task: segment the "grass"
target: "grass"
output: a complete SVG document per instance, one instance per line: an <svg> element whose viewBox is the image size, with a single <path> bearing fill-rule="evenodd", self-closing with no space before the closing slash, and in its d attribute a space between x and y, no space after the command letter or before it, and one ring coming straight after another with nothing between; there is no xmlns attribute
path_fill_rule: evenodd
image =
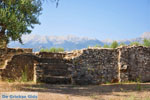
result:
<svg viewBox="0 0 150 100"><path fill-rule="evenodd" d="M95 100L99 99L98 98L96 94L92 94L91 96L90 94L90 98L94 99Z"/></svg>
<svg viewBox="0 0 150 100"><path fill-rule="evenodd" d="M28 66L25 66L25 68L22 72L21 80L19 81L23 82L27 82L28 80L28 74L27 76L28 72L27 74L28 70Z"/></svg>
<svg viewBox="0 0 150 100"><path fill-rule="evenodd" d="M28 66L25 66L24 70L22 70L22 73L20 74L22 74L20 79L12 79L6 78L5 81L9 83L20 82L29 82L28 79L28 72L27 74L28 70Z"/></svg>
<svg viewBox="0 0 150 100"><path fill-rule="evenodd" d="M142 88L140 83L137 83L137 87L136 87L139 92L140 90L141 92Z"/></svg>
<svg viewBox="0 0 150 100"><path fill-rule="evenodd" d="M138 98L134 95L131 96L124 99L122 100L150 100L150 97L140 98Z"/></svg>
<svg viewBox="0 0 150 100"><path fill-rule="evenodd" d="M121 82L118 84L131 84L129 83L133 84L136 84L136 90L141 91L142 89L141 82L139 78L137 78L137 81L133 81Z"/></svg>
<svg viewBox="0 0 150 100"><path fill-rule="evenodd" d="M15 81L11 79L7 79L5 80L9 83L11 83L15 82Z"/></svg>
<svg viewBox="0 0 150 100"><path fill-rule="evenodd" d="M2 67L6 64L3 63L0 63L0 68L4 68Z"/></svg>

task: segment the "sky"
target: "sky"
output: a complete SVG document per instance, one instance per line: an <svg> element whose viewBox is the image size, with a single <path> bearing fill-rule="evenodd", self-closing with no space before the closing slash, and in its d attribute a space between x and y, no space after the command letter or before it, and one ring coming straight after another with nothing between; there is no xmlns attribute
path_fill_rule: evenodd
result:
<svg viewBox="0 0 150 100"><path fill-rule="evenodd" d="M56 8L55 4L48 0L43 4L43 8L42 15L40 15L39 19L41 23L40 25L35 25L35 27L32 32L32 34L44 35L53 36L61 36L72 35L85 37L94 38L101 40L110 39L115 40L130 39L138 37L140 37L142 33L146 32L150 32L150 0L60 0L58 8Z"/></svg>

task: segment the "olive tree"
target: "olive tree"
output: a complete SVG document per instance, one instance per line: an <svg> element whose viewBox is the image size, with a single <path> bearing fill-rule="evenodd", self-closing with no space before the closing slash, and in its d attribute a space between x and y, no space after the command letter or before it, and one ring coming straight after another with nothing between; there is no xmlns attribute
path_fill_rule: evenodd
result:
<svg viewBox="0 0 150 100"><path fill-rule="evenodd" d="M23 34L27 34L31 33L31 31L35 24L40 24L38 18L41 13L42 7L42 1L40 0L0 0L0 48L6 48L8 43L12 40L13 41L20 41L18 42L22 43L21 37Z"/></svg>

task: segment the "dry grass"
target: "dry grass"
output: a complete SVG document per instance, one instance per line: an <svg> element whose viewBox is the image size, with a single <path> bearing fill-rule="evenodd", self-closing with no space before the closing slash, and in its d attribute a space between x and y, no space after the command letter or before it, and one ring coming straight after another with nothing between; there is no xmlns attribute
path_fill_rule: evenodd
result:
<svg viewBox="0 0 150 100"><path fill-rule="evenodd" d="M0 85L0 92L6 92L19 91L34 92L38 92L39 94L39 99L37 100L150 100L150 83L140 83L140 88L139 90L139 85L135 83L125 84L107 84L103 85L87 86L67 85L56 85L42 84L26 83L11 83L1 82Z"/></svg>

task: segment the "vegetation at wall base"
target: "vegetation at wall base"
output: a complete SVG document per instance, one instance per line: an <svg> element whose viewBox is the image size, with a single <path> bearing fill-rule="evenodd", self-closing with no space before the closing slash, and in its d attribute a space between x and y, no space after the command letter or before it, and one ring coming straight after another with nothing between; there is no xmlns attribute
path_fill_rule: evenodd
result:
<svg viewBox="0 0 150 100"><path fill-rule="evenodd" d="M28 72L27 74L28 70L28 66L25 66L25 68L22 72L21 80L19 81L23 82L27 82L28 80L28 74L27 76Z"/></svg>

